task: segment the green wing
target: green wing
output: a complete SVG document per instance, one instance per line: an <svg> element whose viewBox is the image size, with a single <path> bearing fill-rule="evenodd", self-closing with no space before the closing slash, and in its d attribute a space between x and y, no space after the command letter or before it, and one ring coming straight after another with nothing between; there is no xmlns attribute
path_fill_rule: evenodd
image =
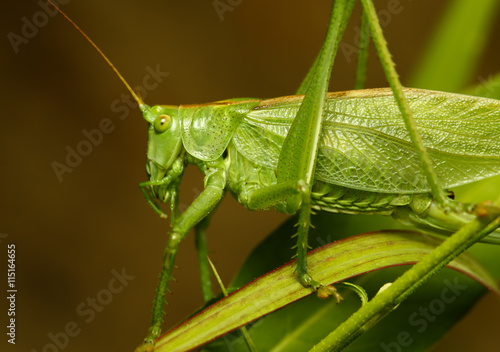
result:
<svg viewBox="0 0 500 352"><path fill-rule="evenodd" d="M390 89L369 89L328 94L326 112L315 174L315 179L355 189L377 192L402 193L416 193L429 191L417 157ZM443 188L449 188L500 174L500 102L496 100L441 92L412 89L404 89L424 143L428 150ZM300 105L302 96L280 98L264 101L247 115L235 132L234 143L239 152L256 163L271 168L276 168L279 155L285 136Z"/></svg>

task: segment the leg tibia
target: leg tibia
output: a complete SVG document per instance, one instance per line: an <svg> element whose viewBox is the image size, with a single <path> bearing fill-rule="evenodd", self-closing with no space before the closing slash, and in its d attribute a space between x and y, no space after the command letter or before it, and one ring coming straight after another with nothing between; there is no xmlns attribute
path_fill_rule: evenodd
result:
<svg viewBox="0 0 500 352"><path fill-rule="evenodd" d="M306 287L310 287L316 290L323 285L316 281L308 274L307 267L308 236L308 235L311 224L310 217L311 213L310 192L304 191L302 194L302 200L300 208L297 236L297 274L302 285Z"/></svg>
<svg viewBox="0 0 500 352"><path fill-rule="evenodd" d="M152 344L155 339L160 335L163 319L165 298L175 262L178 246L190 230L192 228L210 213L214 209L221 199L223 195L223 189L215 187L207 187L193 202L187 210L179 216L169 233L167 245L165 249L162 268L160 275L159 282L153 304L153 310L152 325L146 338L146 344Z"/></svg>

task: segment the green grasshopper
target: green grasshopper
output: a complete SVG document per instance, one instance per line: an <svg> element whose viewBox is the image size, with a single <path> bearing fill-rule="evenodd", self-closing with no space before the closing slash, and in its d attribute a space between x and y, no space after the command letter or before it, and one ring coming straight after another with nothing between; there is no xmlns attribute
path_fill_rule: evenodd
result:
<svg viewBox="0 0 500 352"><path fill-rule="evenodd" d="M386 88L327 93L329 78L336 51L355 0L337 0L334 5L324 45L310 72L296 95L264 100L251 98L228 99L206 104L174 106L168 105L147 106L135 93L97 46L82 32L118 75L137 102L145 119L149 124L146 168L150 180L139 185L147 201L160 216L167 217L155 200L171 204L171 227L153 308L153 321L142 350L150 350L161 331L164 303L179 244L192 228L206 223L228 189L241 204L251 210L275 209L286 214L299 213L297 252L297 278L305 287L340 298L333 287L324 287L307 273L307 237L312 209L335 212L391 215L404 223L444 233L451 233L476 217L473 206L459 204L437 190L436 184L445 189L500 174L500 102L490 99L418 89L401 89L397 77L390 80L393 89ZM177 213L179 186L187 164L197 165L204 175L204 190L181 215ZM384 55L383 38L373 17L369 24L380 55ZM363 0L364 12L374 11L370 1ZM499 238L492 236L489 241L497 242ZM406 110L412 110L413 120L409 115Z"/></svg>

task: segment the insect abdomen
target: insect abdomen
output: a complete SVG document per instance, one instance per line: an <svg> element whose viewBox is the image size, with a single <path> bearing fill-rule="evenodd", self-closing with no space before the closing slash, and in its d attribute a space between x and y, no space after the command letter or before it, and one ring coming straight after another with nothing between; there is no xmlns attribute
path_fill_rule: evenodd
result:
<svg viewBox="0 0 500 352"><path fill-rule="evenodd" d="M313 207L317 209L333 212L352 213L376 213L386 215L390 215L395 208L408 205L412 202L413 195L409 194L380 193L351 189L317 180L312 189L312 197Z"/></svg>
<svg viewBox="0 0 500 352"><path fill-rule="evenodd" d="M390 215L396 207L409 205L413 199L413 195L408 194L378 193L352 189L316 180L312 190L312 202L315 209L333 212L354 213L377 213L386 215ZM268 186L276 183L275 170L255 163L245 157L232 145L229 148L230 161L229 176L229 187L234 196L242 204L246 206L247 199L247 195L257 188ZM284 212L278 203L274 207L277 211Z"/></svg>

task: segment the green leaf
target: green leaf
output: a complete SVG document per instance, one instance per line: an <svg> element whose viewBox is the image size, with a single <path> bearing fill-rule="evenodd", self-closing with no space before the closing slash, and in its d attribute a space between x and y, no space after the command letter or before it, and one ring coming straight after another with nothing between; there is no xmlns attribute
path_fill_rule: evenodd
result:
<svg viewBox="0 0 500 352"><path fill-rule="evenodd" d="M494 23L495 14L500 3L496 0L473 1L469 0L453 0L450 4L432 37L425 52L412 76L408 81L408 86L452 92L459 92L468 84L475 70L479 56L482 52L486 42L489 29Z"/></svg>
<svg viewBox="0 0 500 352"><path fill-rule="evenodd" d="M160 338L155 347L156 351L183 351L195 348L218 336L259 318L290 303L309 295L312 291L301 286L294 274L294 261L262 277L211 306ZM427 254L441 242L435 238L408 231L395 230L369 233L338 241L315 250L309 254L309 270L314 277L325 284L329 284L344 280L368 272L391 266L415 263ZM332 302L311 298L320 310L308 320L307 326L299 324L291 335L287 327L274 326L272 330L273 339L258 339L252 336L258 350L270 351L268 343L281 344L285 343L295 351L304 349L297 348L295 336L301 336L301 332L314 322L317 316L333 308ZM449 265L455 269L464 272L491 288L497 287L495 282L479 264L467 255L462 255ZM350 293L345 298L355 304L339 304L340 310L349 312L354 307L359 305L359 300L350 298ZM333 328L328 324L325 333ZM270 333L269 328L264 330L265 335ZM305 312L311 314L309 307ZM241 343L242 351L246 347ZM300 323L302 319L296 319Z"/></svg>

